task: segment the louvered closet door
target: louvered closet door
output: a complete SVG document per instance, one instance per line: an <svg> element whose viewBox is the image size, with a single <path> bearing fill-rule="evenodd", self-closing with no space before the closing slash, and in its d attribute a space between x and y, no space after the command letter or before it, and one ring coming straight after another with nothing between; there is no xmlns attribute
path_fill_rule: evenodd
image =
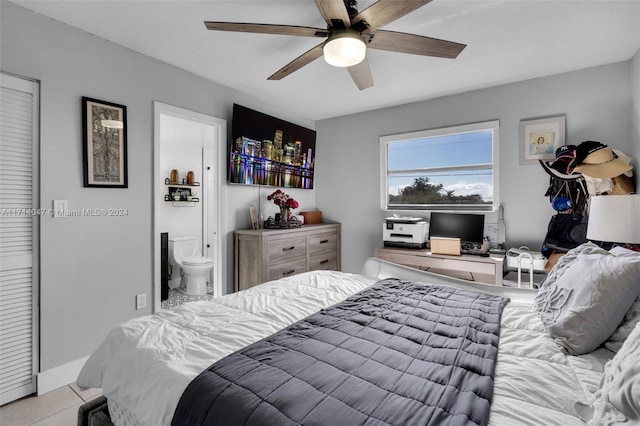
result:
<svg viewBox="0 0 640 426"><path fill-rule="evenodd" d="M35 374L37 366L38 340L37 302L38 228L37 176L38 144L38 83L0 73L0 273L0 405L33 393L36 389Z"/></svg>

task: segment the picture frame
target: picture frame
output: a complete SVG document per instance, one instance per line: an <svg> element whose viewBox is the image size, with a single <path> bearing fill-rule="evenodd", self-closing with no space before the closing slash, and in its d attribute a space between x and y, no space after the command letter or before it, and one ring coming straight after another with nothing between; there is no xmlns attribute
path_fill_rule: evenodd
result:
<svg viewBox="0 0 640 426"><path fill-rule="evenodd" d="M258 215L256 206L252 205L251 205L249 209L250 217L251 219L252 229L259 229L260 225L259 224Z"/></svg>
<svg viewBox="0 0 640 426"><path fill-rule="evenodd" d="M546 117L537 119L521 120L520 125L520 164L538 164L539 160L554 160L556 149L565 144L565 115Z"/></svg>
<svg viewBox="0 0 640 426"><path fill-rule="evenodd" d="M126 106L82 96L83 155L83 171L84 187L117 188L128 188L127 140Z"/></svg>

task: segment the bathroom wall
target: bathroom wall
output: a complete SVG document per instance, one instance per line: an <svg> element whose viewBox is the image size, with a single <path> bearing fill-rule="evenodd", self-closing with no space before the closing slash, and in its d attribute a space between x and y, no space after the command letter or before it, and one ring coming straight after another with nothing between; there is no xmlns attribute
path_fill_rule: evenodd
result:
<svg viewBox="0 0 640 426"><path fill-rule="evenodd" d="M202 148L207 141L211 144L214 136L212 127L166 115L162 115L161 121L160 176L164 179L170 177L171 169L177 169L179 173L179 182L185 179L188 171L193 171L195 175L195 181L201 183L201 187L190 187L191 191L199 198L200 202L189 203L181 202L162 202L158 214L158 227L160 232L169 232L169 237L176 236L197 236L201 253L203 253L202 244L204 184L202 165L203 161ZM170 186L165 187L167 193Z"/></svg>

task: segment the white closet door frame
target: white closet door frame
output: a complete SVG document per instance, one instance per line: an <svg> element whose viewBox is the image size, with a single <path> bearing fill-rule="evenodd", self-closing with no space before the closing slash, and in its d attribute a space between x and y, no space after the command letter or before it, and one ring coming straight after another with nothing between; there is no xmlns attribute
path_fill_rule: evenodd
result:
<svg viewBox="0 0 640 426"><path fill-rule="evenodd" d="M0 181L1 214L5 217L30 217L31 243L24 239L29 229L28 221L17 221L3 224L3 245L0 249L0 304L5 312L0 314L0 362L0 406L36 392L36 375L39 369L39 216L46 213L39 209L39 82L14 76L0 72L0 84L3 98L0 102L0 129L4 153ZM23 180L28 174L27 158L28 136L30 131L31 141L31 197L25 197L23 188L29 187ZM11 172L16 163L21 170L17 172ZM28 280L30 270L30 296ZM31 120L31 130L28 124Z"/></svg>

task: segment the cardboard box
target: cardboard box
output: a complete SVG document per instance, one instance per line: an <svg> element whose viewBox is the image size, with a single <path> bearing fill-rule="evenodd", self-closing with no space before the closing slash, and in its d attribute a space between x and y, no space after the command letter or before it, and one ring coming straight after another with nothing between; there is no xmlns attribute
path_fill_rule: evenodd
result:
<svg viewBox="0 0 640 426"><path fill-rule="evenodd" d="M430 240L430 247L431 253L435 254L452 255L461 256L461 243L459 238L432 237Z"/></svg>
<svg viewBox="0 0 640 426"><path fill-rule="evenodd" d="M304 217L304 224L317 224L322 223L322 212L320 211L309 211L307 212L303 212L299 213Z"/></svg>

